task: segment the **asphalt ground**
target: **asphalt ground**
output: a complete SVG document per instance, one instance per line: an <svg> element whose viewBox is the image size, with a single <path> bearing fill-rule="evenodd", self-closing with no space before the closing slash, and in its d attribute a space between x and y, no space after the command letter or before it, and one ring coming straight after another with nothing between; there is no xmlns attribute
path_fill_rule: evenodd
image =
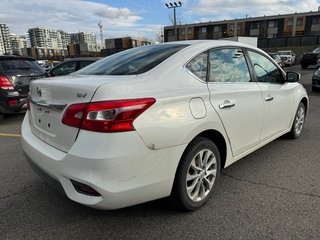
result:
<svg viewBox="0 0 320 240"><path fill-rule="evenodd" d="M7 118L0 123L0 239L246 239L320 239L320 158L319 153L320 127L320 93L311 92L311 76L315 69L301 70L299 66L291 68L302 74L302 83L309 92L310 100L310 108L303 134L298 140L278 139L223 170L216 192L201 210L194 212L182 212L173 207L168 200L164 199L114 211L98 211L75 203L63 196L47 185L34 173L26 162L21 149L19 136L21 122L24 115L12 116Z"/></svg>

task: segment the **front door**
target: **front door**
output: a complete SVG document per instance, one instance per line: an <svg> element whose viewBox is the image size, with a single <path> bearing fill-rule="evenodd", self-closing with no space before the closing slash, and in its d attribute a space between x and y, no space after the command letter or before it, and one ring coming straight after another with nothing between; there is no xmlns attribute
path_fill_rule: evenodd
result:
<svg viewBox="0 0 320 240"><path fill-rule="evenodd" d="M208 86L210 93L210 101L213 107L221 119L228 136L232 149L233 154L235 157L247 151L258 143L262 126L264 112L264 108L260 89L257 83L252 81L247 62L241 49L235 48L224 48L220 49L214 49L209 51L209 57Z"/></svg>

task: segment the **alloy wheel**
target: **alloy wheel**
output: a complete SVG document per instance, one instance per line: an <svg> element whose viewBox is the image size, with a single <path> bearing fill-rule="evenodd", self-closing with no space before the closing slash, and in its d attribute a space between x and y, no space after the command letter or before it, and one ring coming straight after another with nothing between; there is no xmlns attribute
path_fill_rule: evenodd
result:
<svg viewBox="0 0 320 240"><path fill-rule="evenodd" d="M188 169L186 180L186 186L187 194L190 200L194 202L198 202L204 199L210 192L214 184L216 178L217 170L217 162L216 158L214 154L211 150L207 149L202 149L204 150L199 151L192 160Z"/></svg>

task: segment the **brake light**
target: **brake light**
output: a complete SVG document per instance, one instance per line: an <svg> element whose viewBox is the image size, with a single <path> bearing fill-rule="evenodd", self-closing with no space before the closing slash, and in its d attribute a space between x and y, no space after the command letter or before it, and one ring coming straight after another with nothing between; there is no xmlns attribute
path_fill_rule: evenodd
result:
<svg viewBox="0 0 320 240"><path fill-rule="evenodd" d="M120 100L112 101L108 101L87 103L75 104L68 107L63 117L62 121L64 124L86 130L100 132L117 132L134 131L133 121L141 114L146 110L152 105L154 104L156 100L152 98L145 98L143 99Z"/></svg>
<svg viewBox="0 0 320 240"><path fill-rule="evenodd" d="M14 89L13 86L9 80L4 76L1 76L0 74L0 88L6 90L12 90Z"/></svg>

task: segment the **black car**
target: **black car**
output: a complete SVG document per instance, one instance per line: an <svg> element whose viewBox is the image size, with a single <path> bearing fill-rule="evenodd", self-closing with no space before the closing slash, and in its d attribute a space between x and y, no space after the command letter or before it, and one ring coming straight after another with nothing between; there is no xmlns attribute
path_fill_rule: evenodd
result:
<svg viewBox="0 0 320 240"><path fill-rule="evenodd" d="M69 74L87 66L96 61L102 58L89 57L85 58L86 57L82 58L77 58L67 59L63 62L49 70L47 74L48 77L60 76Z"/></svg>
<svg viewBox="0 0 320 240"><path fill-rule="evenodd" d="M3 118L4 114L16 113L26 110L27 96L29 89L29 82L35 79L45 77L45 72L37 63L34 59L26 57L14 56L0 56L0 118Z"/></svg>
<svg viewBox="0 0 320 240"><path fill-rule="evenodd" d="M312 90L315 91L320 91L320 69L317 69L314 73L312 77Z"/></svg>
<svg viewBox="0 0 320 240"><path fill-rule="evenodd" d="M320 47L315 49L312 52L304 53L301 58L300 63L302 68L305 69L310 65L314 65L318 64L318 60L320 57Z"/></svg>

